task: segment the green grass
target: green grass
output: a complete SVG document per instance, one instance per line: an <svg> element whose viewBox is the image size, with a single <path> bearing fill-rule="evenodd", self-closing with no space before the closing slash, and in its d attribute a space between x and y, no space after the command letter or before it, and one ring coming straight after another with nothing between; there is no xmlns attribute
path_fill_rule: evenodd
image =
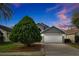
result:
<svg viewBox="0 0 79 59"><path fill-rule="evenodd" d="M6 43L0 44L0 52L8 52L11 51L9 50L13 48L20 47L15 43L8 43L10 42Z"/></svg>
<svg viewBox="0 0 79 59"><path fill-rule="evenodd" d="M70 44L72 47L77 48L79 49L79 44L77 44L73 43L75 44Z"/></svg>
<svg viewBox="0 0 79 59"><path fill-rule="evenodd" d="M19 43L14 43L6 42L8 43L4 43L0 44L0 52L23 52L36 51L41 51L39 50L43 47L39 44L37 44L31 47L25 46L23 44Z"/></svg>

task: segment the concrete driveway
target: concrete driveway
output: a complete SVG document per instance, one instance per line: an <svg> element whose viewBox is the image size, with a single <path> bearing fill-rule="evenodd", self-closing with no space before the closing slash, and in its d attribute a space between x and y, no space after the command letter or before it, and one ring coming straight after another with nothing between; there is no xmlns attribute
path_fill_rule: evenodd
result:
<svg viewBox="0 0 79 59"><path fill-rule="evenodd" d="M74 48L66 44L62 44L52 43L46 43L44 47L44 51L45 55L52 56L79 56L79 49Z"/></svg>

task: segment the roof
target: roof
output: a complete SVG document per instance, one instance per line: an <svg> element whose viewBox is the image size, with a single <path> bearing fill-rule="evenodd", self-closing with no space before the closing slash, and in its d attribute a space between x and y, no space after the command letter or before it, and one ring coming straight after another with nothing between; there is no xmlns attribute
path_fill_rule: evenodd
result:
<svg viewBox="0 0 79 59"><path fill-rule="evenodd" d="M43 26L45 29L48 28L50 27L43 23L37 23L37 26Z"/></svg>
<svg viewBox="0 0 79 59"><path fill-rule="evenodd" d="M2 25L0 25L0 28L6 31L7 31L11 32L12 30L12 29L6 26Z"/></svg>
<svg viewBox="0 0 79 59"><path fill-rule="evenodd" d="M71 28L73 29L65 30L66 35L67 34L74 34L78 32L79 32L79 29L77 28Z"/></svg>
<svg viewBox="0 0 79 59"><path fill-rule="evenodd" d="M51 32L56 33L64 33L65 35L65 32L54 26L51 27L41 32L42 33L53 33Z"/></svg>

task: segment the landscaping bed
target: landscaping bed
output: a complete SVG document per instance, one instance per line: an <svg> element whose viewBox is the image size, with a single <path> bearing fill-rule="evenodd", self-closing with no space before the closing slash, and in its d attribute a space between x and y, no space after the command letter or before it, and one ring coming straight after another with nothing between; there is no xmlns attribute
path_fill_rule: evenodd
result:
<svg viewBox="0 0 79 59"><path fill-rule="evenodd" d="M24 46L23 44L15 43L3 43L5 44L0 44L0 52L25 52L36 51L40 51L43 46L41 45L43 44L35 44L30 47Z"/></svg>
<svg viewBox="0 0 79 59"><path fill-rule="evenodd" d="M73 45L73 43L69 45L75 48L79 49L79 44L74 43Z"/></svg>

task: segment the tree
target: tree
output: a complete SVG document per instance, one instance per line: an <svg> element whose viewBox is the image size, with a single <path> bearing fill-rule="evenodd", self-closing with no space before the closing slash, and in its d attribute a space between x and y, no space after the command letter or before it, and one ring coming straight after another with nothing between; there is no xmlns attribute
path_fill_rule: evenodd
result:
<svg viewBox="0 0 79 59"><path fill-rule="evenodd" d="M79 27L79 11L75 10L73 13L72 18L72 24L76 26L78 29Z"/></svg>
<svg viewBox="0 0 79 59"><path fill-rule="evenodd" d="M41 37L40 30L39 29L33 20L33 19L27 16L23 17L23 18L19 23L14 26L11 34L10 35L10 40L12 40L14 42L20 42L28 46L32 46L30 45L35 42L40 42L42 38Z"/></svg>
<svg viewBox="0 0 79 59"><path fill-rule="evenodd" d="M78 29L79 27L79 11L77 10L76 9L73 13L72 18L72 24L76 26ZM79 33L78 31L75 35L75 43L79 43Z"/></svg>
<svg viewBox="0 0 79 59"><path fill-rule="evenodd" d="M13 13L10 7L11 4L4 3L0 3L0 17L2 17L6 19L10 19L12 17L12 13Z"/></svg>

